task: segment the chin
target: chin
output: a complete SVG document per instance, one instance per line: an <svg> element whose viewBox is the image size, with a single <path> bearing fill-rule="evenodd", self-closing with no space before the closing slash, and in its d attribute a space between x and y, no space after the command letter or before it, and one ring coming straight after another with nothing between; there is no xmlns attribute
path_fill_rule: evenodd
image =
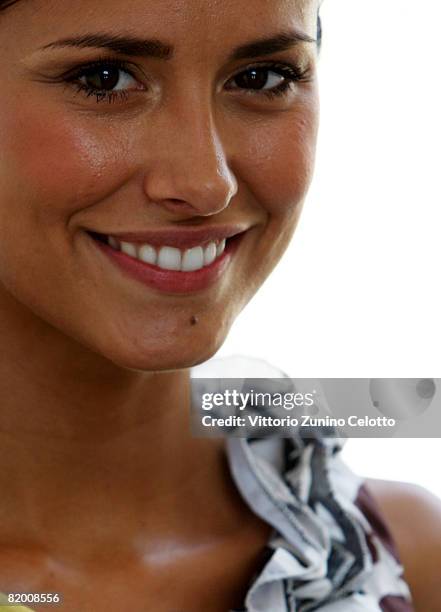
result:
<svg viewBox="0 0 441 612"><path fill-rule="evenodd" d="M142 372L161 372L181 370L191 368L207 361L217 352L217 348L211 351L203 350L198 351L193 348L176 354L173 350L165 353L161 351L154 352L150 351L146 354L113 355L106 357L116 366L123 369Z"/></svg>
<svg viewBox="0 0 441 612"><path fill-rule="evenodd" d="M107 346L98 352L119 368L137 371L171 371L191 368L205 362L215 355L225 340L226 334L217 329L213 334L203 333L203 329L193 334L171 334L167 337L157 338L152 342L148 336L144 336L144 341L140 343L139 339L131 343L124 339L112 346Z"/></svg>

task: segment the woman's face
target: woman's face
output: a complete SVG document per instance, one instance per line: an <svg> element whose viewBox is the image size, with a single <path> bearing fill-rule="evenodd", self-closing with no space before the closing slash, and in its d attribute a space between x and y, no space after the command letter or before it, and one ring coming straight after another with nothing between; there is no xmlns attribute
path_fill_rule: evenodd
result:
<svg viewBox="0 0 441 612"><path fill-rule="evenodd" d="M0 47L2 58L2 83L0 95L0 289L54 328L123 367L152 370L183 368L208 359L219 348L235 318L275 266L284 251L295 228L312 173L317 124L316 45L317 4L315 0L130 0L123 4L118 0L22 0L0 15Z"/></svg>

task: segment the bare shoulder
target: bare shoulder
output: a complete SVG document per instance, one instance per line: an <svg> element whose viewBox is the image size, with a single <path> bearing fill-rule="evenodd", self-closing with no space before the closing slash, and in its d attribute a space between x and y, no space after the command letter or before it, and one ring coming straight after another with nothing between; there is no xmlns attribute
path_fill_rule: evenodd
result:
<svg viewBox="0 0 441 612"><path fill-rule="evenodd" d="M441 500L423 488L417 485L377 480L368 480L367 485L382 511L397 546L405 572L405 577L411 589L414 599L417 612L439 612L441 605Z"/></svg>

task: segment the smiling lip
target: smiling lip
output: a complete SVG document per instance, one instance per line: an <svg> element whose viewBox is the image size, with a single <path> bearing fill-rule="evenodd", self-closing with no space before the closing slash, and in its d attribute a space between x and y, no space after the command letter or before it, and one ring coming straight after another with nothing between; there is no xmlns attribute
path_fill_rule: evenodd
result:
<svg viewBox="0 0 441 612"><path fill-rule="evenodd" d="M194 271L185 271L167 270L139 260L100 241L93 237L94 232L88 232L89 236L104 255L125 274L152 288L163 292L181 294L197 292L207 288L214 284L227 269L235 253L247 228L237 227L223 227L184 229L169 229L158 231L132 232L116 232L107 234L119 240L139 244L149 244L156 247L167 246L183 249L188 249L213 241L227 239L224 252L209 265Z"/></svg>
<svg viewBox="0 0 441 612"><path fill-rule="evenodd" d="M168 228L160 230L149 230L140 232L136 231L118 232L113 233L110 231L105 233L114 237L120 241L142 244L146 243L156 247L160 247L165 245L182 249L187 249L207 243L211 241L219 241L230 238L242 233L248 229L248 226L242 225L236 225L234 226L202 227L186 228L182 227L178 228Z"/></svg>

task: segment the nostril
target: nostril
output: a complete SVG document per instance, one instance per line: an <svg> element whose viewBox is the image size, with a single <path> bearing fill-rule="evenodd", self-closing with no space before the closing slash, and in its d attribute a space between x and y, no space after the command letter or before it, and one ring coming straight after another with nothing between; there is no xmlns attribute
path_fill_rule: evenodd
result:
<svg viewBox="0 0 441 612"><path fill-rule="evenodd" d="M174 204L182 205L183 204L187 204L187 202L185 200L176 198L169 198L168 201Z"/></svg>

